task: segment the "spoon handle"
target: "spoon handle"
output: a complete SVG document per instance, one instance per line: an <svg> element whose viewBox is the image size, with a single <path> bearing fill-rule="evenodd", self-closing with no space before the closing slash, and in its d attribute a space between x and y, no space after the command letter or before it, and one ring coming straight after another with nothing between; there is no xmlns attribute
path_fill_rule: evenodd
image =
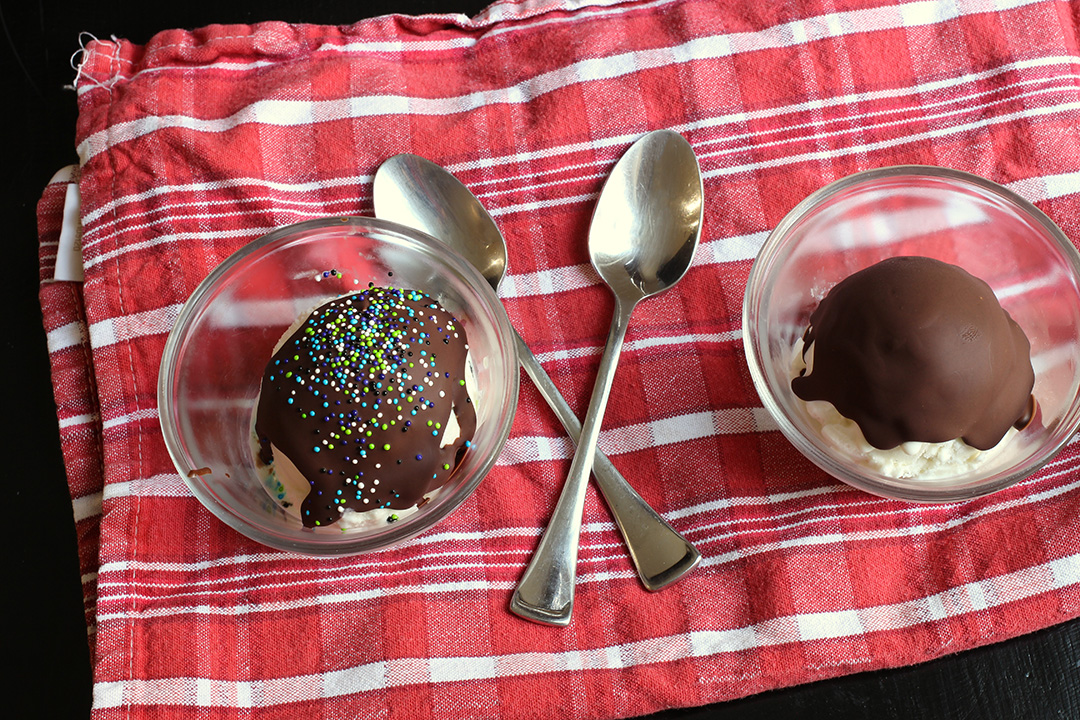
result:
<svg viewBox="0 0 1080 720"><path fill-rule="evenodd" d="M649 591L657 591L678 580L695 567L701 558L699 552L664 520L634 489L600 450L596 448L593 470L593 475L623 537L641 582ZM515 332L517 352L521 364L575 443L581 435L582 425L553 382L522 337Z"/></svg>
<svg viewBox="0 0 1080 720"><path fill-rule="evenodd" d="M569 623L573 606L579 538L586 486L593 466L596 445L616 368L626 332L632 304L628 307L617 301L615 314L608 336L590 401L569 473L552 516L537 548L511 599L510 609L521 617L540 623L563 626Z"/></svg>

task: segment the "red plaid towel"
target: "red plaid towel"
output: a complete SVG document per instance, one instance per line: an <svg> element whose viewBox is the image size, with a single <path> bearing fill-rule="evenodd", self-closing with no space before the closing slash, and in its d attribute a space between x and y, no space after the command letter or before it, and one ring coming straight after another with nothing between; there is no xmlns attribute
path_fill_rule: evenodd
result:
<svg viewBox="0 0 1080 720"><path fill-rule="evenodd" d="M381 17L344 28L266 24L162 32L143 47L122 41L92 42L83 57L78 84L85 285L42 284L65 455L78 516L95 661L95 717L614 718L715 701L852 672L908 664L1035 630L1080 615L1080 455L1074 442L1035 477L996 495L956 505L924 506L879 499L839 484L812 467L769 423L744 367L740 322L744 285L753 257L770 228L807 193L856 170L901 163L942 164L990 177L1034 201L1072 237L1080 237L1080 4L1054 1L868 3L721 3L693 0L499 3L477 17ZM217 262L271 228L313 217L371 213L371 174L386 157L407 150L446 166L476 192L501 225L510 247L510 276L501 291L511 317L573 406L584 413L613 304L587 261L586 228L603 177L634 139L657 127L681 131L699 154L707 196L705 234L695 266L676 290L638 307L620 366L600 445L641 493L704 553L700 569L657 595L640 588L602 500L589 490L574 622L566 629L532 625L507 612L508 600L554 504L573 447L528 381L507 447L492 475L454 516L402 548L335 561L269 551L225 527L191 496L169 460L160 435L155 383L164 341L182 303ZM41 206L42 278L48 277L58 229L58 183L47 188Z"/></svg>

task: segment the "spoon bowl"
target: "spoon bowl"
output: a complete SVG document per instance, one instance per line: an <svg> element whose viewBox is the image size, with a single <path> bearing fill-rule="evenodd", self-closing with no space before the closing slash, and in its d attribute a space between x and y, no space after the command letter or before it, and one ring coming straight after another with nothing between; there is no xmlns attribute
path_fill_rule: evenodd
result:
<svg viewBox="0 0 1080 720"><path fill-rule="evenodd" d="M660 293L676 284L689 269L697 245L703 210L702 182L697 162L690 145L679 134L668 131L658 131L645 136L627 151L605 184L595 207L589 233L589 248L592 265L617 297L642 299ZM627 242L627 238L641 238L638 243ZM627 211L633 208L646 210L641 212Z"/></svg>
<svg viewBox="0 0 1080 720"><path fill-rule="evenodd" d="M573 607L577 557L586 483L594 463L595 449L631 312L641 300L668 290L683 277L691 265L700 234L703 211L703 187L697 160L688 142L678 133L665 130L651 132L636 142L617 163L601 192L588 233L591 263L615 296L615 312L569 474L548 526L533 557L511 598L511 610L523 618L546 624L568 625Z"/></svg>
<svg viewBox="0 0 1080 720"><path fill-rule="evenodd" d="M384 162L376 173L373 186L376 216L421 230L450 246L481 272L496 291L507 271L507 251L505 242L495 222L469 189L443 168L419 156L400 153Z"/></svg>

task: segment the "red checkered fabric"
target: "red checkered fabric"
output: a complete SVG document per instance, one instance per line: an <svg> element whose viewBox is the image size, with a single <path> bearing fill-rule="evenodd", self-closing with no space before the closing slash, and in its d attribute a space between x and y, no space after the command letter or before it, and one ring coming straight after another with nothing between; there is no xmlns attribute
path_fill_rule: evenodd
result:
<svg viewBox="0 0 1080 720"><path fill-rule="evenodd" d="M80 572L83 582L84 609L91 640L90 651L93 659L93 638L101 512L101 500L104 481L102 451L101 419L81 286L78 282L54 281L54 277L68 185L77 181L77 170L72 167L57 173L44 191L37 208L39 237L40 301L42 306L61 438L61 446L75 518Z"/></svg>
<svg viewBox="0 0 1080 720"><path fill-rule="evenodd" d="M92 41L83 56L77 84L85 284L43 282L42 292L66 462L77 516L95 663L94 717L616 718L717 701L858 671L904 665L1015 636L1080 615L1080 458L1075 441L1034 477L995 495L954 505L918 505L875 498L834 481L806 461L769 422L744 367L740 308L750 264L770 228L809 192L854 171L906 162L955 167L1004 183L1037 204L1073 238L1080 238L1080 4L1056 1L759 3L670 0L549 3L499 2L479 16L381 17L341 28L277 23L163 31L143 47L122 41ZM584 413L614 304L588 263L585 231L606 172L633 140L656 128L673 128L690 140L706 177L705 231L695 265L676 290L640 305L631 322L600 445L649 502L702 551L702 564L690 577L655 595L640 587L602 499L591 489L586 503L574 621L563 630L528 623L507 612L509 598L551 511L573 447L527 380L510 439L493 473L457 513L426 534L393 550L344 559L313 559L267 549L233 532L197 503L170 462L159 428L156 379L164 342L182 303L213 267L242 245L275 227L312 217L371 213L371 177L381 161L398 152L414 152L445 166L475 191L499 223L509 243L510 273L501 291L511 318L574 408ZM48 278L58 230L59 184L47 188L40 207L43 280Z"/></svg>

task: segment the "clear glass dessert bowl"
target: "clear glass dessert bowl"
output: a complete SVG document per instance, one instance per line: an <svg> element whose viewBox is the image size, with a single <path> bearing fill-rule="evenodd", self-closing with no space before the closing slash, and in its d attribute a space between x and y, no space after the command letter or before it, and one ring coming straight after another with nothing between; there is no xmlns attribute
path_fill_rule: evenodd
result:
<svg viewBox="0 0 1080 720"><path fill-rule="evenodd" d="M277 230L243 247L213 270L186 301L166 342L158 379L159 410L165 443L176 467L193 494L217 517L245 536L271 547L310 555L339 556L387 548L426 531L460 506L492 468L508 437L518 401L518 369L512 329L504 307L479 272L450 248L425 234L391 222L365 217L344 217L307 221ZM469 448L445 486L413 514L369 528L343 530L335 524L320 528L307 528L272 498L265 485L266 474L257 461L253 419L264 370L278 341L299 317L334 297L367 289L369 284L423 291L452 313L465 328L476 379L476 429Z"/></svg>
<svg viewBox="0 0 1080 720"><path fill-rule="evenodd" d="M989 494L1014 484L1042 467L1069 441L1080 425L1080 256L1073 244L1045 214L1010 190L978 176L944 168L921 166L894 166L857 173L817 190L789 212L767 238L750 271L743 310L743 345L751 377L765 408L780 430L810 461L841 481L879 496L925 502L953 502ZM990 285L1002 306L1028 335L1035 378L1032 393L1038 404L1037 417L999 452L975 468L937 478L893 478L866 466L826 442L803 402L791 391L792 359L811 314L832 287L851 274L893 256L926 256L957 265Z"/></svg>

